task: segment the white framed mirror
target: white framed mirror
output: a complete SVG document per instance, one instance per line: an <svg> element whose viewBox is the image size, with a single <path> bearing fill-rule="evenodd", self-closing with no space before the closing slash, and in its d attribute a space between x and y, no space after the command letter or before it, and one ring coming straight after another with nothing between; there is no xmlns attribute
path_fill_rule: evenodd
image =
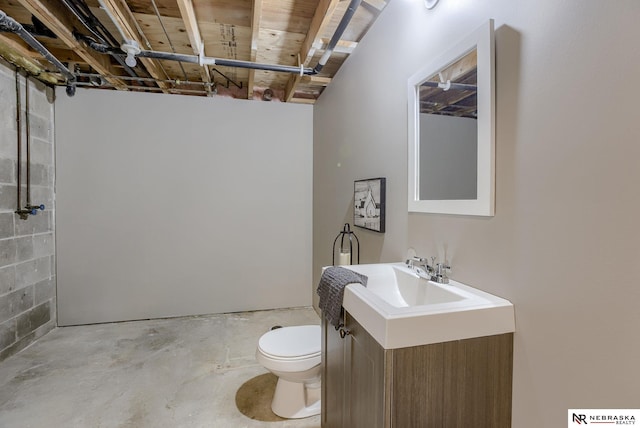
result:
<svg viewBox="0 0 640 428"><path fill-rule="evenodd" d="M408 79L408 211L415 212L484 216L493 216L495 209L495 61L493 20L490 21L436 58Z"/></svg>

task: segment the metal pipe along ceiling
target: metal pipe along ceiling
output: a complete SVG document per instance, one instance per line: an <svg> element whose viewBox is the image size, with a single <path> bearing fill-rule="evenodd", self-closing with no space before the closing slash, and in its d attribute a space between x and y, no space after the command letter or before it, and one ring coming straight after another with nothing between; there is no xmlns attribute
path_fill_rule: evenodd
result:
<svg viewBox="0 0 640 428"><path fill-rule="evenodd" d="M429 81L427 81L420 84L420 86L424 86L438 88L445 90L445 91L451 89L465 91L477 91L477 85L469 84L456 83L448 81L444 83Z"/></svg>
<svg viewBox="0 0 640 428"><path fill-rule="evenodd" d="M88 8L85 3L78 3L72 0L62 0L62 2L67 8L82 24L82 25L102 43L117 43L116 39L108 31L97 19ZM120 54L110 53L115 60L121 65L130 76L137 76L137 73L125 63ZM77 31L74 31L74 36L78 39L83 36L86 39L90 39L88 36L76 35ZM83 6L86 10L82 11Z"/></svg>
<svg viewBox="0 0 640 428"><path fill-rule="evenodd" d="M136 56L198 64L199 66L214 65L298 74L303 75L314 75L319 73L332 55L334 49L354 15L363 0L352 0L335 31L324 53L314 68L302 67L259 63L247 61L228 59L213 58L202 55L189 55L148 50L143 50ZM75 91L76 76L70 71L42 45L19 23L0 10L0 31L9 31L17 34L31 46L39 52L61 72L67 79L67 94L72 95ZM111 54L118 53L124 54L120 49L92 42L89 46L98 52ZM64 0L65 5L69 5L69 0Z"/></svg>
<svg viewBox="0 0 640 428"><path fill-rule="evenodd" d="M209 57L184 54L179 54L157 51L142 50L137 56L166 60L170 60L203 65L215 65L254 69L302 74L315 74L311 68L259 63L247 61L215 58Z"/></svg>
<svg viewBox="0 0 640 428"><path fill-rule="evenodd" d="M335 31L324 53L315 67L311 68L291 66L264 64L246 61L205 57L205 56L188 55L155 51L143 50L136 56L192 63L202 65L217 65L270 71L285 72L303 75L314 75L319 73L328 61L336 46L354 15L363 0L352 0Z"/></svg>
<svg viewBox="0 0 640 428"><path fill-rule="evenodd" d="M351 0L350 4L336 29L324 53L315 67L311 68L300 66L291 66L259 63L247 61L215 58L203 56L191 55L148 50L142 50L135 56L164 60L168 60L203 65L216 65L243 68L290 73L304 75L314 75L319 73L327 62L341 37L354 16L357 9L363 0ZM101 53L112 52L118 48L106 46L101 47L95 46L90 46Z"/></svg>
<svg viewBox="0 0 640 428"><path fill-rule="evenodd" d="M323 55L319 60L317 65L313 69L313 74L319 73L328 61L341 37L351 20L355 14L355 12L363 0L351 0L351 1L343 17L335 31Z"/></svg>
<svg viewBox="0 0 640 428"><path fill-rule="evenodd" d="M0 31L15 33L23 39L26 43L39 52L42 56L59 70L71 85L75 80L74 74L55 57L19 23L7 15L4 11L0 10Z"/></svg>

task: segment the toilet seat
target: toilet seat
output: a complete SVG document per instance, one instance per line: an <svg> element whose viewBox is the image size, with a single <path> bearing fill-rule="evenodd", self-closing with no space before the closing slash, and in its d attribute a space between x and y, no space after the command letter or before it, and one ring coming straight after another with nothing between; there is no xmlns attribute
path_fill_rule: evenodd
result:
<svg viewBox="0 0 640 428"><path fill-rule="evenodd" d="M320 326L316 325L304 325L300 326L285 327L270 331L264 334L259 340L257 352L257 357L260 363L269 369L287 372L294 372L308 370L319 364L321 360L321 333Z"/></svg>
<svg viewBox="0 0 640 428"><path fill-rule="evenodd" d="M321 333L320 326L316 325L303 325L301 326L295 326L279 328L265 333L259 340L258 345L262 352L274 358L293 358L295 359L309 356L310 357L320 353L321 349Z"/></svg>

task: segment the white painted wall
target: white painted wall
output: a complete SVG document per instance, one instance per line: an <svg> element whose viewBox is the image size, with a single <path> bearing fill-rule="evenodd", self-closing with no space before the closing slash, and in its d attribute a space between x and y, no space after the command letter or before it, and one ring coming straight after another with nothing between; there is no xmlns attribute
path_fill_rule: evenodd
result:
<svg viewBox="0 0 640 428"><path fill-rule="evenodd" d="M345 221L351 221L353 180L371 177L387 177L387 233L383 235L358 229L364 262L399 261L412 246L420 256L445 255L453 266L452 278L507 298L515 304L516 320L513 396L513 428L565 427L569 408L638 408L640 404L640 343L637 339L640 326L640 273L635 265L640 257L640 188L640 123L638 116L640 61L637 44L640 39L640 2L629 0L606 2L593 0L539 1L486 0L441 0L435 10L427 11L421 1L393 0L314 107L314 284L319 278L320 267L331 263L331 242ZM409 76L434 57L490 18L495 18L497 75L497 175L496 216L491 218L418 214L407 214L407 128L406 83Z"/></svg>
<svg viewBox="0 0 640 428"><path fill-rule="evenodd" d="M311 305L311 221L312 107L279 103L263 103L217 98L206 98L79 89L72 99L59 91L56 107L57 211L58 238L57 243L59 321L62 325Z"/></svg>

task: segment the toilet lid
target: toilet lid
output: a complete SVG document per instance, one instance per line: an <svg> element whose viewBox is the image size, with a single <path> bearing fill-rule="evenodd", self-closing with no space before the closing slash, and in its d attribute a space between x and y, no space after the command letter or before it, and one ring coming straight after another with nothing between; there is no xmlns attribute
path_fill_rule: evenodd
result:
<svg viewBox="0 0 640 428"><path fill-rule="evenodd" d="M295 358L309 356L320 353L321 349L321 333L320 326L316 325L305 325L301 326L296 326L279 328L265 333L259 340L259 347L263 352L272 356L283 358Z"/></svg>

